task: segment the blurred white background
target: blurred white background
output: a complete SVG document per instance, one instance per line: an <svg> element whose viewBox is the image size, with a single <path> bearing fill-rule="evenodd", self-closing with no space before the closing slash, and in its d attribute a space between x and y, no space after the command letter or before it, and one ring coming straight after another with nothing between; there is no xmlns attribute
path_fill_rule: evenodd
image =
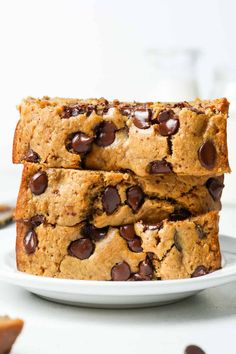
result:
<svg viewBox="0 0 236 354"><path fill-rule="evenodd" d="M145 100L163 99L159 75L160 71L155 55L149 50L157 50L195 49L201 52L196 69L196 76L199 87L198 95L202 98L227 95L236 100L236 69L228 70L236 61L236 47L235 43L236 23L235 19L236 7L236 0L200 0L196 1L182 0L79 0L47 0L35 1L25 0L17 1L9 0L0 2L0 92L1 96L0 158L1 174L9 173L8 186L1 185L0 193L6 200L15 197L21 166L11 166L11 148L14 130L18 117L16 106L24 96L43 96L100 97ZM226 178L228 184L223 199L231 203L236 199L234 174ZM232 152L236 147L235 135L236 131L236 113L232 112L230 120L229 139ZM165 95L167 100L180 93L177 89L170 88L170 93L168 98L168 89ZM231 165L236 170L235 158L231 157ZM218 69L218 76L214 79L214 73Z"/></svg>

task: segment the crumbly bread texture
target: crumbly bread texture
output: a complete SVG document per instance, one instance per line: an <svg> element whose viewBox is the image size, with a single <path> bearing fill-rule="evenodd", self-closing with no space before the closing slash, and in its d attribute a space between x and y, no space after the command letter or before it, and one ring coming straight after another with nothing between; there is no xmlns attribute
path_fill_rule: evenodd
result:
<svg viewBox="0 0 236 354"><path fill-rule="evenodd" d="M47 223L65 226L73 226L83 221L88 221L99 227L127 224L142 220L146 223L159 222L164 219L179 220L205 213L212 210L221 210L220 198L223 186L223 176L211 178L203 177L177 176L173 174L166 176L159 176L139 177L129 173L90 171L84 171L68 169L46 168L37 164L28 164L24 166L22 181L19 193L15 215L16 220L29 219L38 216L43 217Z"/></svg>
<svg viewBox="0 0 236 354"><path fill-rule="evenodd" d="M10 353L12 347L16 339L22 330L24 323L21 319L12 319L7 316L0 316L0 354L6 354Z"/></svg>
<svg viewBox="0 0 236 354"><path fill-rule="evenodd" d="M208 176L230 172L227 153L226 124L229 104L225 98L208 101L197 100L193 102L169 103L130 103L115 101L109 102L104 99L92 99L86 100L53 98L45 97L41 99L27 98L19 105L20 117L15 133L13 152L13 159L14 163L31 162L45 164L49 167L56 167L112 171L123 169L129 169L139 176L143 176L151 174L169 174L173 172L180 175Z"/></svg>
<svg viewBox="0 0 236 354"><path fill-rule="evenodd" d="M147 225L141 222L126 226L97 229L93 225L83 223L72 227L44 224L31 225L21 222L17 222L17 243L16 248L18 270L32 274L50 277L91 280L162 280L194 277L204 275L221 267L221 258L218 239L218 217L217 212L211 212L206 214L181 221L170 221L166 220L159 224Z"/></svg>

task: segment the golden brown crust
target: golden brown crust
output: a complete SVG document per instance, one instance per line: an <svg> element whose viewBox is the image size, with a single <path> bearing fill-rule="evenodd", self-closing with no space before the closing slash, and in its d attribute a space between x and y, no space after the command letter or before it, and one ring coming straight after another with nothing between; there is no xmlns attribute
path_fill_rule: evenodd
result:
<svg viewBox="0 0 236 354"><path fill-rule="evenodd" d="M220 200L214 200L211 195L206 185L208 177L175 176L177 175L161 176L140 177L127 173L106 172L98 171L83 171L67 169L46 168L37 164L25 164L17 204L15 216L16 219L27 219L39 214L44 216L47 222L51 224L56 224L64 226L73 226L85 220L89 220L98 227L102 227L108 225L119 225L131 223L141 220L148 223L157 222L170 217L174 213L181 209L187 210L192 215L197 215L213 210L220 210L221 206ZM122 202L110 216L104 210L102 202L105 188L109 186L115 186ZM39 171L45 171L48 178L48 185L44 193L38 195L34 195L29 187L30 179ZM128 204L127 192L130 187L140 187L144 195L144 200L138 209L134 211Z"/></svg>
<svg viewBox="0 0 236 354"><path fill-rule="evenodd" d="M203 101L185 102L179 104L165 103L126 103L112 102L108 103L103 99L98 100L94 99L87 100L51 98L46 97L40 100L31 98L24 100L19 107L21 115L15 134L13 148L13 163L20 163L25 161L25 157L29 149L33 149L40 157L40 163L50 167L81 168L81 156L68 149L67 143L70 135L80 131L91 137L94 136L94 130L98 124L104 121L112 121L116 126L116 140L108 146L103 147L93 143L91 150L83 159L83 167L87 169L104 170L110 171L129 168L137 175L144 176L149 174L148 166L152 161L165 159L171 165L174 172L180 175L193 175L198 176L218 174L222 174L230 171L228 162L226 136L226 125L228 109L228 102L225 98L221 99ZM156 119L160 111L171 109L178 117L180 125L178 132L170 137L160 135L159 124L153 124L147 129L139 129L133 124L133 119L121 112L124 106L132 107L136 105L144 105L153 111L152 122ZM88 116L82 113L65 120L61 117L64 107L77 104L86 106L93 105L99 107L107 103L110 109L103 114L94 111ZM215 165L210 169L205 168L198 159L198 150L206 140L211 140L216 148L217 156Z"/></svg>
<svg viewBox="0 0 236 354"><path fill-rule="evenodd" d="M13 345L16 339L22 330L24 323L21 319L12 319L7 316L3 316L5 317L0 317L0 354L6 354L10 352Z"/></svg>
<svg viewBox="0 0 236 354"><path fill-rule="evenodd" d="M111 268L119 262L126 262L129 266L132 274L139 272L140 262L145 261L150 254L153 271L151 279L174 279L191 277L199 267L203 267L207 272L211 272L221 267L221 258L218 237L218 217L217 212L211 212L206 214L182 221L172 222L166 220L155 229L150 229L141 222L135 224L135 234L142 239L142 251L138 253L131 251L126 240L122 238L119 227L109 227L105 237L94 243L95 249L90 257L82 260L70 255L68 251L71 242L83 238L82 230L83 224L71 227L55 226L42 224L34 229L38 240L38 244L34 253L26 254L24 246L24 238L28 231L28 226L21 222L17 222L17 264L20 271L43 276L63 278L97 280L111 280Z"/></svg>

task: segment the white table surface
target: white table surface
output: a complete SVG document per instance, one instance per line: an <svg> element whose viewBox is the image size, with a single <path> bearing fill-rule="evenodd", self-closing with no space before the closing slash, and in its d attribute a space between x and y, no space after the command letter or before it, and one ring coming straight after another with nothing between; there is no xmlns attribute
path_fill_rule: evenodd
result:
<svg viewBox="0 0 236 354"><path fill-rule="evenodd" d="M236 333L236 282L230 284L204 291L196 296L178 303L155 308L124 310L107 310L72 307L49 302L16 287L0 283L0 313L23 318L25 322L25 327L12 352L14 354L65 354L84 353L119 354L123 353L136 354L148 352L162 354L182 354L185 346L192 343L198 344L209 354L236 353L235 337ZM235 226L236 208L224 206L221 216L221 232L236 237ZM5 237L15 232L14 224L0 231L0 237Z"/></svg>

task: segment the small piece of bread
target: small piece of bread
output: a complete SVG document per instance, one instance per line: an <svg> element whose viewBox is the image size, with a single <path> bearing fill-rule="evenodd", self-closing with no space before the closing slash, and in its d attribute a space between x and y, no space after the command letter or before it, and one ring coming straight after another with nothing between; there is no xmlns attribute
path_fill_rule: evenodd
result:
<svg viewBox="0 0 236 354"><path fill-rule="evenodd" d="M0 354L6 354L10 353L12 347L16 339L21 332L24 324L23 320L19 319L12 319L7 316L2 316L4 317L0 317Z"/></svg>
<svg viewBox="0 0 236 354"><path fill-rule="evenodd" d="M13 214L14 210L13 208L7 205L1 204L0 205L0 228L4 227L5 226L9 223L12 222L13 218Z"/></svg>

